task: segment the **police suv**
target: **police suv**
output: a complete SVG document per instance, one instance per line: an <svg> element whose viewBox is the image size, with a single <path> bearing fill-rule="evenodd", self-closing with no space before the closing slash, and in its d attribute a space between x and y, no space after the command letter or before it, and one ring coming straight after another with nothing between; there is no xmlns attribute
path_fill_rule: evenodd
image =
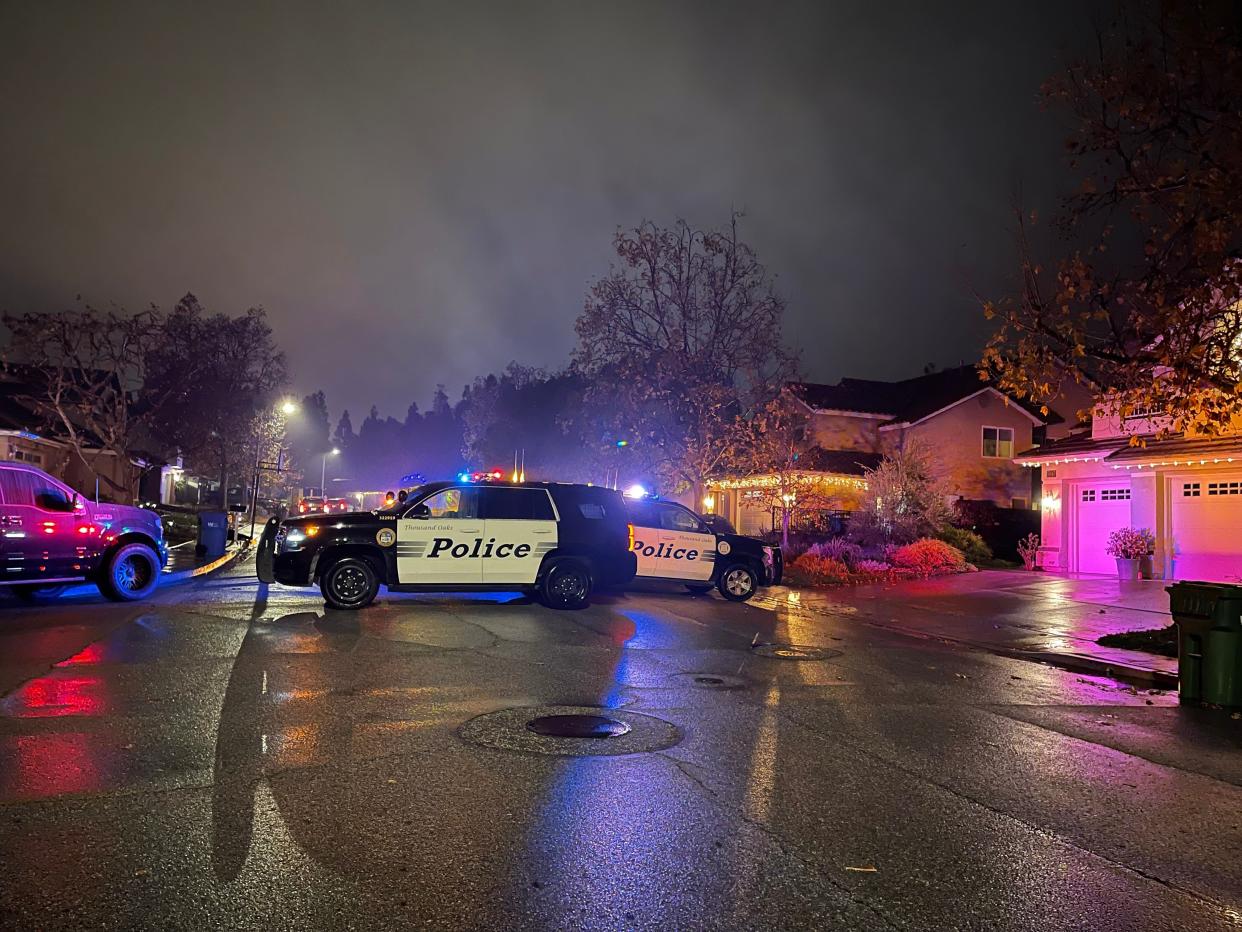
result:
<svg viewBox="0 0 1242 932"><path fill-rule="evenodd" d="M378 511L269 520L255 557L260 580L294 586L318 585L330 608L360 609L374 600L381 584L394 591L497 590L520 589L538 594L548 605L565 608L585 606L594 587L625 585L637 571L630 526L621 493L601 487L554 483L434 482L415 488L403 503Z"/></svg>
<svg viewBox="0 0 1242 932"><path fill-rule="evenodd" d="M706 592L715 586L725 598L734 601L745 601L752 597L760 586L779 584L783 573L781 548L768 545L756 538L735 534L727 523L714 517L715 528L691 510L673 502L640 498L627 500L627 508L634 528L638 578L680 582L693 592Z"/></svg>

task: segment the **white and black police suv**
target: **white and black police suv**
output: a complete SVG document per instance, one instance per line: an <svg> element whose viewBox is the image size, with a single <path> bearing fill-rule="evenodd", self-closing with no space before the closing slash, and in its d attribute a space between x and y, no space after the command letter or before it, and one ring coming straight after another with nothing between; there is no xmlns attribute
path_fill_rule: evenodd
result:
<svg viewBox="0 0 1242 932"><path fill-rule="evenodd" d="M517 589L539 595L546 604L562 609L586 605L593 588L628 584L636 572L636 558L631 549L632 531L621 493L601 487L558 483L434 482L415 488L401 504L379 511L270 520L265 528L256 557L259 580L294 586L318 585L328 605L336 609L360 609L374 600L381 584L394 591L499 591Z"/></svg>
<svg viewBox="0 0 1242 932"><path fill-rule="evenodd" d="M683 583L690 591L701 593L716 587L725 598L734 601L748 601L760 586L779 584L784 567L781 550L756 538L736 534L730 525L713 515L711 523L691 510L676 503L637 497L626 502L635 537L634 549L638 565L637 578Z"/></svg>

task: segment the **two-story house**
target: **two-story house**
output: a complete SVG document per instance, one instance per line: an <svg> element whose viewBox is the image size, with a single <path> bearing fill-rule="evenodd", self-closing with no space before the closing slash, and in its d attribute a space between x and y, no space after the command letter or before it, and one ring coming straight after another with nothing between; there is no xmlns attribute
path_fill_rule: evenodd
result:
<svg viewBox="0 0 1242 932"><path fill-rule="evenodd" d="M1121 419L1105 405L1097 405L1088 429L1019 453L1016 462L1042 471L1042 547L1038 558L1045 569L1064 572L1116 574L1115 559L1104 551L1109 534L1120 527L1148 528L1155 536L1153 567L1156 578L1242 581L1242 435L1158 438L1160 426L1143 415Z"/></svg>
<svg viewBox="0 0 1242 932"><path fill-rule="evenodd" d="M1065 423L1054 411L1045 416L1036 408L1008 397L995 387L981 381L975 366L962 366L895 382L846 378L835 384L789 383L784 390L808 411L808 450L803 456L809 479L830 485L842 511L856 510L865 487L864 472L878 464L883 455L916 439L932 450L947 492L957 499L988 501L1004 508L1032 509L1038 476L1014 462L1015 454L1045 440L1049 429ZM750 504L764 498L758 491L766 477L728 477L708 484L712 510L727 516L744 532L762 532L771 528L772 514Z"/></svg>

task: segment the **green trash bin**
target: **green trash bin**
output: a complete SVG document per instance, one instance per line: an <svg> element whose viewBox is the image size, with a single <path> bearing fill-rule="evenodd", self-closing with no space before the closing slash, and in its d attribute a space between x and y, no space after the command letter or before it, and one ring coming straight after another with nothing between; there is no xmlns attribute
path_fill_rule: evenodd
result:
<svg viewBox="0 0 1242 932"><path fill-rule="evenodd" d="M1178 629L1179 697L1183 703L1204 703L1229 708L1242 707L1242 586L1205 582L1183 581L1168 587L1171 612Z"/></svg>

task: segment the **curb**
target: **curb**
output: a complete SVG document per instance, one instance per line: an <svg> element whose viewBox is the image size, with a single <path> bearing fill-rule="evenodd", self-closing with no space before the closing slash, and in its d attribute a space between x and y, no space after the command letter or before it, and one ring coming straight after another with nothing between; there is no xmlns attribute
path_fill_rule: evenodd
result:
<svg viewBox="0 0 1242 932"><path fill-rule="evenodd" d="M236 547L232 550L228 551L222 556L211 562L195 568L170 573L162 572L158 588L178 584L194 578L207 575L230 565L238 559L246 552L247 548Z"/></svg>
<svg viewBox="0 0 1242 932"><path fill-rule="evenodd" d="M800 605L801 610L854 622L917 639L938 641L945 644L956 645L1000 656L1054 666L1068 671L1103 676L1132 685L1176 691L1178 687L1178 677L1163 670L1127 665L1078 654L1010 648L988 643L964 640L888 624L864 617L839 615L806 605ZM769 607L778 607L777 603Z"/></svg>

